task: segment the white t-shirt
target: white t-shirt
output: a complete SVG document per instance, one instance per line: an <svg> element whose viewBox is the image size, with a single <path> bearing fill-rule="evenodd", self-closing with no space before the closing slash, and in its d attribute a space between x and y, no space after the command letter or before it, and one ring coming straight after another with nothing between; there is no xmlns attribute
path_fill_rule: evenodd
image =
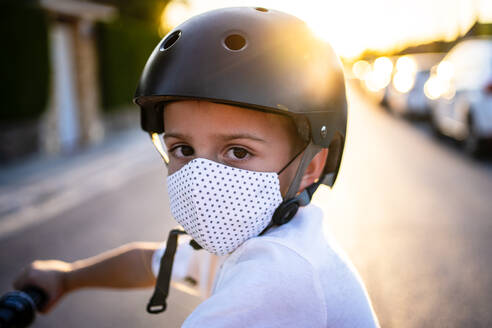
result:
<svg viewBox="0 0 492 328"><path fill-rule="evenodd" d="M217 257L203 250L193 251L185 242L178 249L173 270L173 279L181 279L188 276L199 282L201 296L208 296L207 285L211 286L209 276L214 274L213 264L220 265L210 295L184 322L183 327L338 327L377 327L378 323L363 284L353 266L331 237L325 235L322 222L323 216L321 209L312 204L300 209L296 215L288 224L272 228L262 236L249 239L228 256ZM153 260L153 272L157 273L164 248L155 252Z"/></svg>

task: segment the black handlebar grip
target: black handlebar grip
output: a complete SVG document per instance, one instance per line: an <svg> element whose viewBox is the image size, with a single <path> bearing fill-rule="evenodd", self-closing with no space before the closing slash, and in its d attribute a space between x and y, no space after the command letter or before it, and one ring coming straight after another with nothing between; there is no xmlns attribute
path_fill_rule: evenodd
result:
<svg viewBox="0 0 492 328"><path fill-rule="evenodd" d="M47 294L38 287L30 286L22 290L18 291L12 291L5 294L0 298L0 328L17 328L28 327L34 320L37 309L41 309L47 300Z"/></svg>

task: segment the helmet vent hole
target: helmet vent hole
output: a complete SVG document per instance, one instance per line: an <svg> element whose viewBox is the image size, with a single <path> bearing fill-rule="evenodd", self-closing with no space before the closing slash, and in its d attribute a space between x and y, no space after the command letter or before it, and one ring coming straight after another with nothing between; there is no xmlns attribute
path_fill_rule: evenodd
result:
<svg viewBox="0 0 492 328"><path fill-rule="evenodd" d="M268 9L261 7L256 7L255 10L262 12L268 12Z"/></svg>
<svg viewBox="0 0 492 328"><path fill-rule="evenodd" d="M165 39L160 48L160 51L164 51L168 49L173 46L180 37L181 35L181 31L177 30L179 31L176 31L171 34Z"/></svg>
<svg viewBox="0 0 492 328"><path fill-rule="evenodd" d="M246 39L242 36L238 34L231 34L225 38L224 43L225 47L229 50L234 51L239 51L245 48L246 44Z"/></svg>

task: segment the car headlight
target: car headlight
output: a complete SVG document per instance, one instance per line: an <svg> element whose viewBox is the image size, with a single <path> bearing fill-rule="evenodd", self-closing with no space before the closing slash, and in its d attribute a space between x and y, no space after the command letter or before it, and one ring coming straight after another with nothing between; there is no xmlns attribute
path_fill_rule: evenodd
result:
<svg viewBox="0 0 492 328"><path fill-rule="evenodd" d="M402 93L406 93L410 91L413 87L415 83L415 74L411 74L408 72L401 72L399 71L394 75L393 80L393 85L396 90Z"/></svg>

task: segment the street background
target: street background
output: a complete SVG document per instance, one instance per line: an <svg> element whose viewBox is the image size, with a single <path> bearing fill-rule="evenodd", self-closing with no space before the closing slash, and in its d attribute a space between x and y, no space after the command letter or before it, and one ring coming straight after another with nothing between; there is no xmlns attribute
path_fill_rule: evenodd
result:
<svg viewBox="0 0 492 328"><path fill-rule="evenodd" d="M492 6L490 1L472 0L359 1L327 2L308 0L301 6L298 1L198 0L143 1L106 0L94 1L60 0L21 1L6 0L0 9L0 29L9 47L0 52L2 101L0 116L0 295L12 289L11 283L21 269L36 259L78 260L133 241L165 241L169 230L177 224L171 218L165 184L166 168L147 135L140 130L138 108L130 102L139 77L151 50L165 34L189 16L222 6L259 5L287 11L304 18L317 36L331 43L341 57L347 80L349 111L347 141L342 166L335 188L320 187L312 201L325 212L325 232L334 236L359 271L382 327L492 327L492 162L491 147L465 153L462 140L455 140L438 132L432 118L439 104L454 104L457 91L439 73L453 74L443 57L462 42L479 37L492 43ZM33 327L178 327L202 300L172 288L166 313L154 316L145 311L152 289L123 291L87 289L68 295L50 314L38 316ZM409 112L417 86L424 116ZM492 102L492 65L488 79L480 91ZM421 54L431 63L417 73ZM420 71L429 79L416 83ZM424 81L435 83L425 90ZM483 108L492 109L488 101Z"/></svg>

